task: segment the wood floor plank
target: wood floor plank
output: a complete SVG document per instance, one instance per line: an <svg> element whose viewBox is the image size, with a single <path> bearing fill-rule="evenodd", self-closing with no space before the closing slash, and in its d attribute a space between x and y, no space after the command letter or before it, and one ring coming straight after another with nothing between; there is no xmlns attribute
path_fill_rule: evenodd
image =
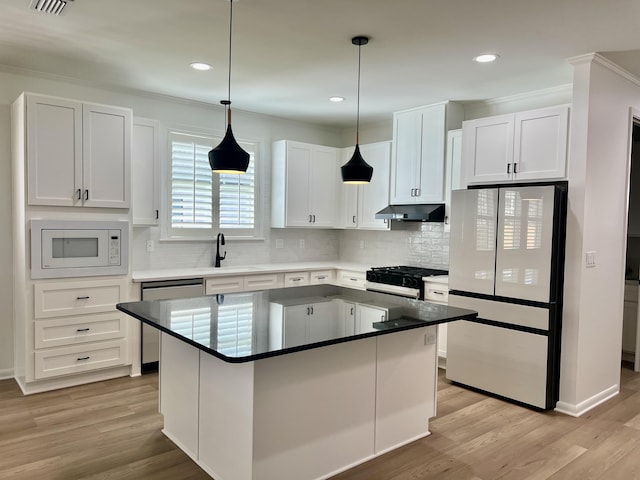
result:
<svg viewBox="0 0 640 480"><path fill-rule="evenodd" d="M440 371L437 415L430 423L431 435L335 476L333 480L498 480L640 479L640 375L628 369L622 369L620 394L578 419L552 412L540 413L452 385ZM163 418L158 412L158 382L157 373L135 378L123 378L24 397L13 380L0 380L0 480L204 480L211 478L161 433Z"/></svg>

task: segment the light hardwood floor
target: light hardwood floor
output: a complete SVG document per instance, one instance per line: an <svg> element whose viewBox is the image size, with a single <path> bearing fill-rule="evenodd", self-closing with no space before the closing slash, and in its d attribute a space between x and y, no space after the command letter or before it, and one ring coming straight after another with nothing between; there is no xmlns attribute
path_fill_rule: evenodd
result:
<svg viewBox="0 0 640 480"><path fill-rule="evenodd" d="M640 479L640 376L627 368L623 368L621 394L578 419L551 412L539 413L451 385L440 375L437 417L431 422L432 435L336 476L333 480L405 480L428 479L448 480L541 479ZM157 375L146 375L140 378L125 378L24 397L13 380L0 381L0 479L25 480L83 480L206 479L210 478L160 432L163 420L157 412Z"/></svg>

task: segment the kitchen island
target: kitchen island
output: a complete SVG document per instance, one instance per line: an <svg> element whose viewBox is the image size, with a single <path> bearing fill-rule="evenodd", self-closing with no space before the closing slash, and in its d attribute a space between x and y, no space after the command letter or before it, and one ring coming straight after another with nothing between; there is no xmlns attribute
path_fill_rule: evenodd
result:
<svg viewBox="0 0 640 480"><path fill-rule="evenodd" d="M477 312L387 295L324 285L181 299L118 304L118 309L161 331L160 382L160 410L164 417L164 433L216 480L310 480L328 477L429 434L428 419L434 416L437 374L436 324L475 317Z"/></svg>

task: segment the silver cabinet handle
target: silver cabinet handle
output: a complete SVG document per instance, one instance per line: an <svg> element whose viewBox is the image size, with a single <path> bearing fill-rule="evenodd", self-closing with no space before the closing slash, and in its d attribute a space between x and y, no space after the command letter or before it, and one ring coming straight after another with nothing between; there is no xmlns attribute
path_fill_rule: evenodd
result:
<svg viewBox="0 0 640 480"><path fill-rule="evenodd" d="M419 197L420 195L421 190L420 188L416 188L416 197Z"/></svg>
<svg viewBox="0 0 640 480"><path fill-rule="evenodd" d="M77 361L82 361L89 360L90 358L90 356L87 356L83 357L79 357L78 356Z"/></svg>
<svg viewBox="0 0 640 480"><path fill-rule="evenodd" d="M90 331L90 328L80 328L75 331L79 332L85 332Z"/></svg>
<svg viewBox="0 0 640 480"><path fill-rule="evenodd" d="M86 300L90 298L90 296L79 296L78 295L77 300Z"/></svg>
<svg viewBox="0 0 640 480"><path fill-rule="evenodd" d="M410 195L411 197L415 196L414 193L415 189L412 188L411 191Z"/></svg>

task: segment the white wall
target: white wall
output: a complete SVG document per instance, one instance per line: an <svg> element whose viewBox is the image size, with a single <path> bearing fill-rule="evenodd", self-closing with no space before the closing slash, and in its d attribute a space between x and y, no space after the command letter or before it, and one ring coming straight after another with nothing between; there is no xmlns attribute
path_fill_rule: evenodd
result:
<svg viewBox="0 0 640 480"><path fill-rule="evenodd" d="M640 108L640 83L611 63L596 55L583 57L574 61L574 98L572 111L569 171L569 213L566 251L565 286L560 396L558 409L578 416L615 393L619 390L622 322L630 151L630 107ZM596 251L596 268L585 268L586 251Z"/></svg>

